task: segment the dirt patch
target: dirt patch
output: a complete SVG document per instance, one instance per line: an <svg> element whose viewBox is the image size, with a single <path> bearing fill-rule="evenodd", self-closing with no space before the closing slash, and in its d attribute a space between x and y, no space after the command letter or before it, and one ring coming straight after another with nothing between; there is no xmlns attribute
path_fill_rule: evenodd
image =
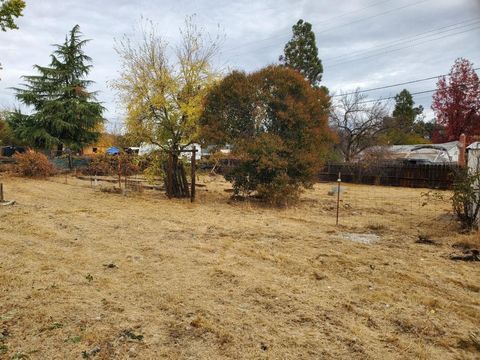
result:
<svg viewBox="0 0 480 360"><path fill-rule="evenodd" d="M363 244L372 244L377 242L380 241L381 237L377 235L373 234L357 233L340 233L339 238L350 241Z"/></svg>

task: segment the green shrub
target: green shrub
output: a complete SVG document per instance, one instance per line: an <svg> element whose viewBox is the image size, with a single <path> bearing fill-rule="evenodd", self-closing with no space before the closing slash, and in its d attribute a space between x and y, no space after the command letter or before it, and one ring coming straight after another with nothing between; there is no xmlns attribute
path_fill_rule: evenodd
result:
<svg viewBox="0 0 480 360"><path fill-rule="evenodd" d="M462 227L469 230L478 228L478 224L480 207L480 197L479 193L480 181L480 172L469 172L467 167L457 172L454 184L454 193L452 197L453 209L457 218L461 223Z"/></svg>
<svg viewBox="0 0 480 360"><path fill-rule="evenodd" d="M162 152L152 152L149 156L142 159L141 164L141 168L143 169L143 173L146 178L148 182L152 184L156 182L157 178L165 178L165 172L164 167L167 161L167 155Z"/></svg>
<svg viewBox="0 0 480 360"><path fill-rule="evenodd" d="M283 144L282 139L272 134L261 134L257 139L240 143L237 150L240 156L237 162L225 176L227 180L232 182L235 195L250 196L255 194L260 200L275 206L284 206L297 200L300 193L300 185L308 186L307 182L301 183L298 178L292 172L289 156L285 156L290 152Z"/></svg>
<svg viewBox="0 0 480 360"><path fill-rule="evenodd" d="M257 187L257 195L267 203L276 206L286 206L293 203L297 202L301 192L300 184L297 183L291 179L285 174L280 174L271 181L271 182L263 184L259 184Z"/></svg>

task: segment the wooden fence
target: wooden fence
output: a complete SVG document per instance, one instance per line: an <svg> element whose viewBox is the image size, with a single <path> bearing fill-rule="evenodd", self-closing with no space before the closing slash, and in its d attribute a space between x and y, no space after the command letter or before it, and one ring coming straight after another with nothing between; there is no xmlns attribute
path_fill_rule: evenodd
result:
<svg viewBox="0 0 480 360"><path fill-rule="evenodd" d="M420 188L445 189L451 189L453 184L455 173L461 168L457 165L445 164L420 164L400 163L371 165L367 167L362 164L356 164L348 163L344 164L327 164L318 175L320 181L336 181L340 171L343 182L366 184Z"/></svg>

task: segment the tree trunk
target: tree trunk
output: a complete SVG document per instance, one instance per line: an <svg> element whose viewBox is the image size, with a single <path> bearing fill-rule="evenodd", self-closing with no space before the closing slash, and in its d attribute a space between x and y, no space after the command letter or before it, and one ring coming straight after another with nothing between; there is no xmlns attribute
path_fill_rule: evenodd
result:
<svg viewBox="0 0 480 360"><path fill-rule="evenodd" d="M176 150L169 153L169 157L166 166L166 172L165 185L166 193L169 198L182 198L189 197L190 195L189 185L186 176L185 170L183 164L179 159L179 154Z"/></svg>
<svg viewBox="0 0 480 360"><path fill-rule="evenodd" d="M61 156L63 153L63 143L60 143L57 145L56 156Z"/></svg>

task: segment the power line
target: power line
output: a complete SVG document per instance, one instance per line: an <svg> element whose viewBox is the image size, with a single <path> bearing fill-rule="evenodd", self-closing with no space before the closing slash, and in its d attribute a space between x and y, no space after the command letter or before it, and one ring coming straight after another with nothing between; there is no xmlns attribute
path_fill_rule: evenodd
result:
<svg viewBox="0 0 480 360"><path fill-rule="evenodd" d="M218 11L228 7L232 8L232 4L228 2L224 2L226 3L221 5L223 6L217 6L217 3L214 8L213 10L211 6L205 6L198 8L194 9L193 11L189 10L187 14L193 14L193 15L202 17L206 19L206 23L212 24L213 23L220 24L220 22L213 19L213 12L220 12ZM261 8L263 9L261 10L277 10L278 6L265 6ZM205 10L208 10L208 14L202 14L201 12ZM183 3L181 6L177 6L177 7L184 8ZM394 0L387 0L384 2L392 1Z"/></svg>
<svg viewBox="0 0 480 360"><path fill-rule="evenodd" d="M416 83L439 78L440 77L447 76L450 74L441 74L443 75L439 75L426 78L418 79L401 83L400 83L384 86L374 88L352 92L341 94L336 95L332 95L332 97L336 97L348 95L352 95L356 93L363 93L368 92L385 89L404 85ZM479 67L472 69L475 70L479 70L480 68L480 67Z"/></svg>
<svg viewBox="0 0 480 360"><path fill-rule="evenodd" d="M325 20L323 20L317 23L318 24L326 23L339 18L343 17L348 14L350 14L357 13L375 6L390 2L394 0L386 0L384 1L380 1L367 6L360 9L350 11L342 13L336 16L331 17Z"/></svg>
<svg viewBox="0 0 480 360"><path fill-rule="evenodd" d="M387 100L395 99L395 96L391 96L389 97L381 98L377 99L369 100L358 102L358 104L370 103L375 102L379 102ZM418 95L430 93L437 91L439 89L431 89L433 90L428 90L410 93L413 97L413 95ZM474 86L465 86L465 88L469 89L474 88Z"/></svg>
<svg viewBox="0 0 480 360"><path fill-rule="evenodd" d="M316 23L316 25L320 24L327 23L338 18L344 17L346 15L356 13L365 10L374 6L393 1L394 0L383 0L385 1L380 1L372 4L363 8L351 11L345 12L340 14L321 21ZM232 48L224 50L226 52L238 50L238 48L240 48L253 44L265 41L269 41L270 40L283 38L291 34L289 33L291 32L283 34L274 36L266 38L245 43L235 47L236 48ZM427 1L429 0L425 0L423 1Z"/></svg>
<svg viewBox="0 0 480 360"><path fill-rule="evenodd" d="M394 49L355 59L350 59L331 64L326 63L328 67L333 67L353 61L367 59L375 57L408 48L424 44L433 41L437 41L448 37L457 35L475 30L479 28L477 25L480 21L478 18L471 18L457 23L437 28L410 36L401 38L376 49L375 48L365 51L357 52L357 54L367 53L369 52L391 48L402 43L412 42L412 39L417 38L415 43L404 46ZM237 54L250 52L269 48L277 45L271 45L244 52L240 52ZM355 54L350 54L329 58L332 59L337 59L352 57ZM453 33L448 33L453 31L470 27L471 28ZM434 38L427 38L437 35L444 34L442 33L447 33L446 35ZM420 4L419 3L406 5L402 8ZM417 42L425 37L428 40ZM379 14L374 15L379 16L384 13ZM362 21L366 19L359 19ZM328 59L323 59L328 61Z"/></svg>
<svg viewBox="0 0 480 360"><path fill-rule="evenodd" d="M433 29L425 32L419 33L401 38L394 41L384 43L383 45L377 47L373 47L369 49L360 50L352 53L340 55L328 58L324 58L323 61L337 60L338 59L346 58L371 52L377 49L384 49L398 45L405 42L411 41L415 38L420 37L419 41L423 37L427 37L438 35L442 33L448 32L474 25L480 22L480 18L472 18L474 19L465 20L458 23L453 24Z"/></svg>
<svg viewBox="0 0 480 360"><path fill-rule="evenodd" d="M400 7L394 8L384 12L352 21L352 22L334 26L323 30L315 32L315 34L325 33L332 30L350 25L368 20L388 14L397 11L410 7L419 5L423 3L432 0L421 0L421 1L413 3L408 4ZM224 52L230 52L235 51L246 46L260 42L271 40L279 38L283 38L288 35L281 34L283 35L278 35L271 37L258 40L238 45L234 48L224 50ZM260 50L273 47L279 44L273 44L263 47L255 49ZM247 53L252 51L250 49Z"/></svg>
<svg viewBox="0 0 480 360"><path fill-rule="evenodd" d="M375 102L379 102L387 100L394 99L395 97L396 96L391 96L389 97L381 98L377 99L369 100L358 102L358 104L362 104ZM423 94L435 92L438 89L432 89L434 90L430 90L422 91L418 92L410 93L413 97L413 95L418 95Z"/></svg>
<svg viewBox="0 0 480 360"><path fill-rule="evenodd" d="M345 64L354 61L362 60L371 58L376 57L408 48L414 47L420 45L434 41L440 40L449 37L457 35L475 30L480 28L480 26L477 25L476 27L466 30L458 32L451 34L449 34L439 37L412 44L411 44L394 49L388 51L384 51L379 53L363 57L355 58L347 60L332 64L328 64L329 69L330 68Z"/></svg>
<svg viewBox="0 0 480 360"><path fill-rule="evenodd" d="M318 32L315 33L317 34L324 33L335 29L349 25L350 25L368 20L382 16L388 14L410 7L419 5L426 2L431 0L422 0L417 2L408 4L403 6L388 10L384 12L370 16L345 24L335 26Z"/></svg>

